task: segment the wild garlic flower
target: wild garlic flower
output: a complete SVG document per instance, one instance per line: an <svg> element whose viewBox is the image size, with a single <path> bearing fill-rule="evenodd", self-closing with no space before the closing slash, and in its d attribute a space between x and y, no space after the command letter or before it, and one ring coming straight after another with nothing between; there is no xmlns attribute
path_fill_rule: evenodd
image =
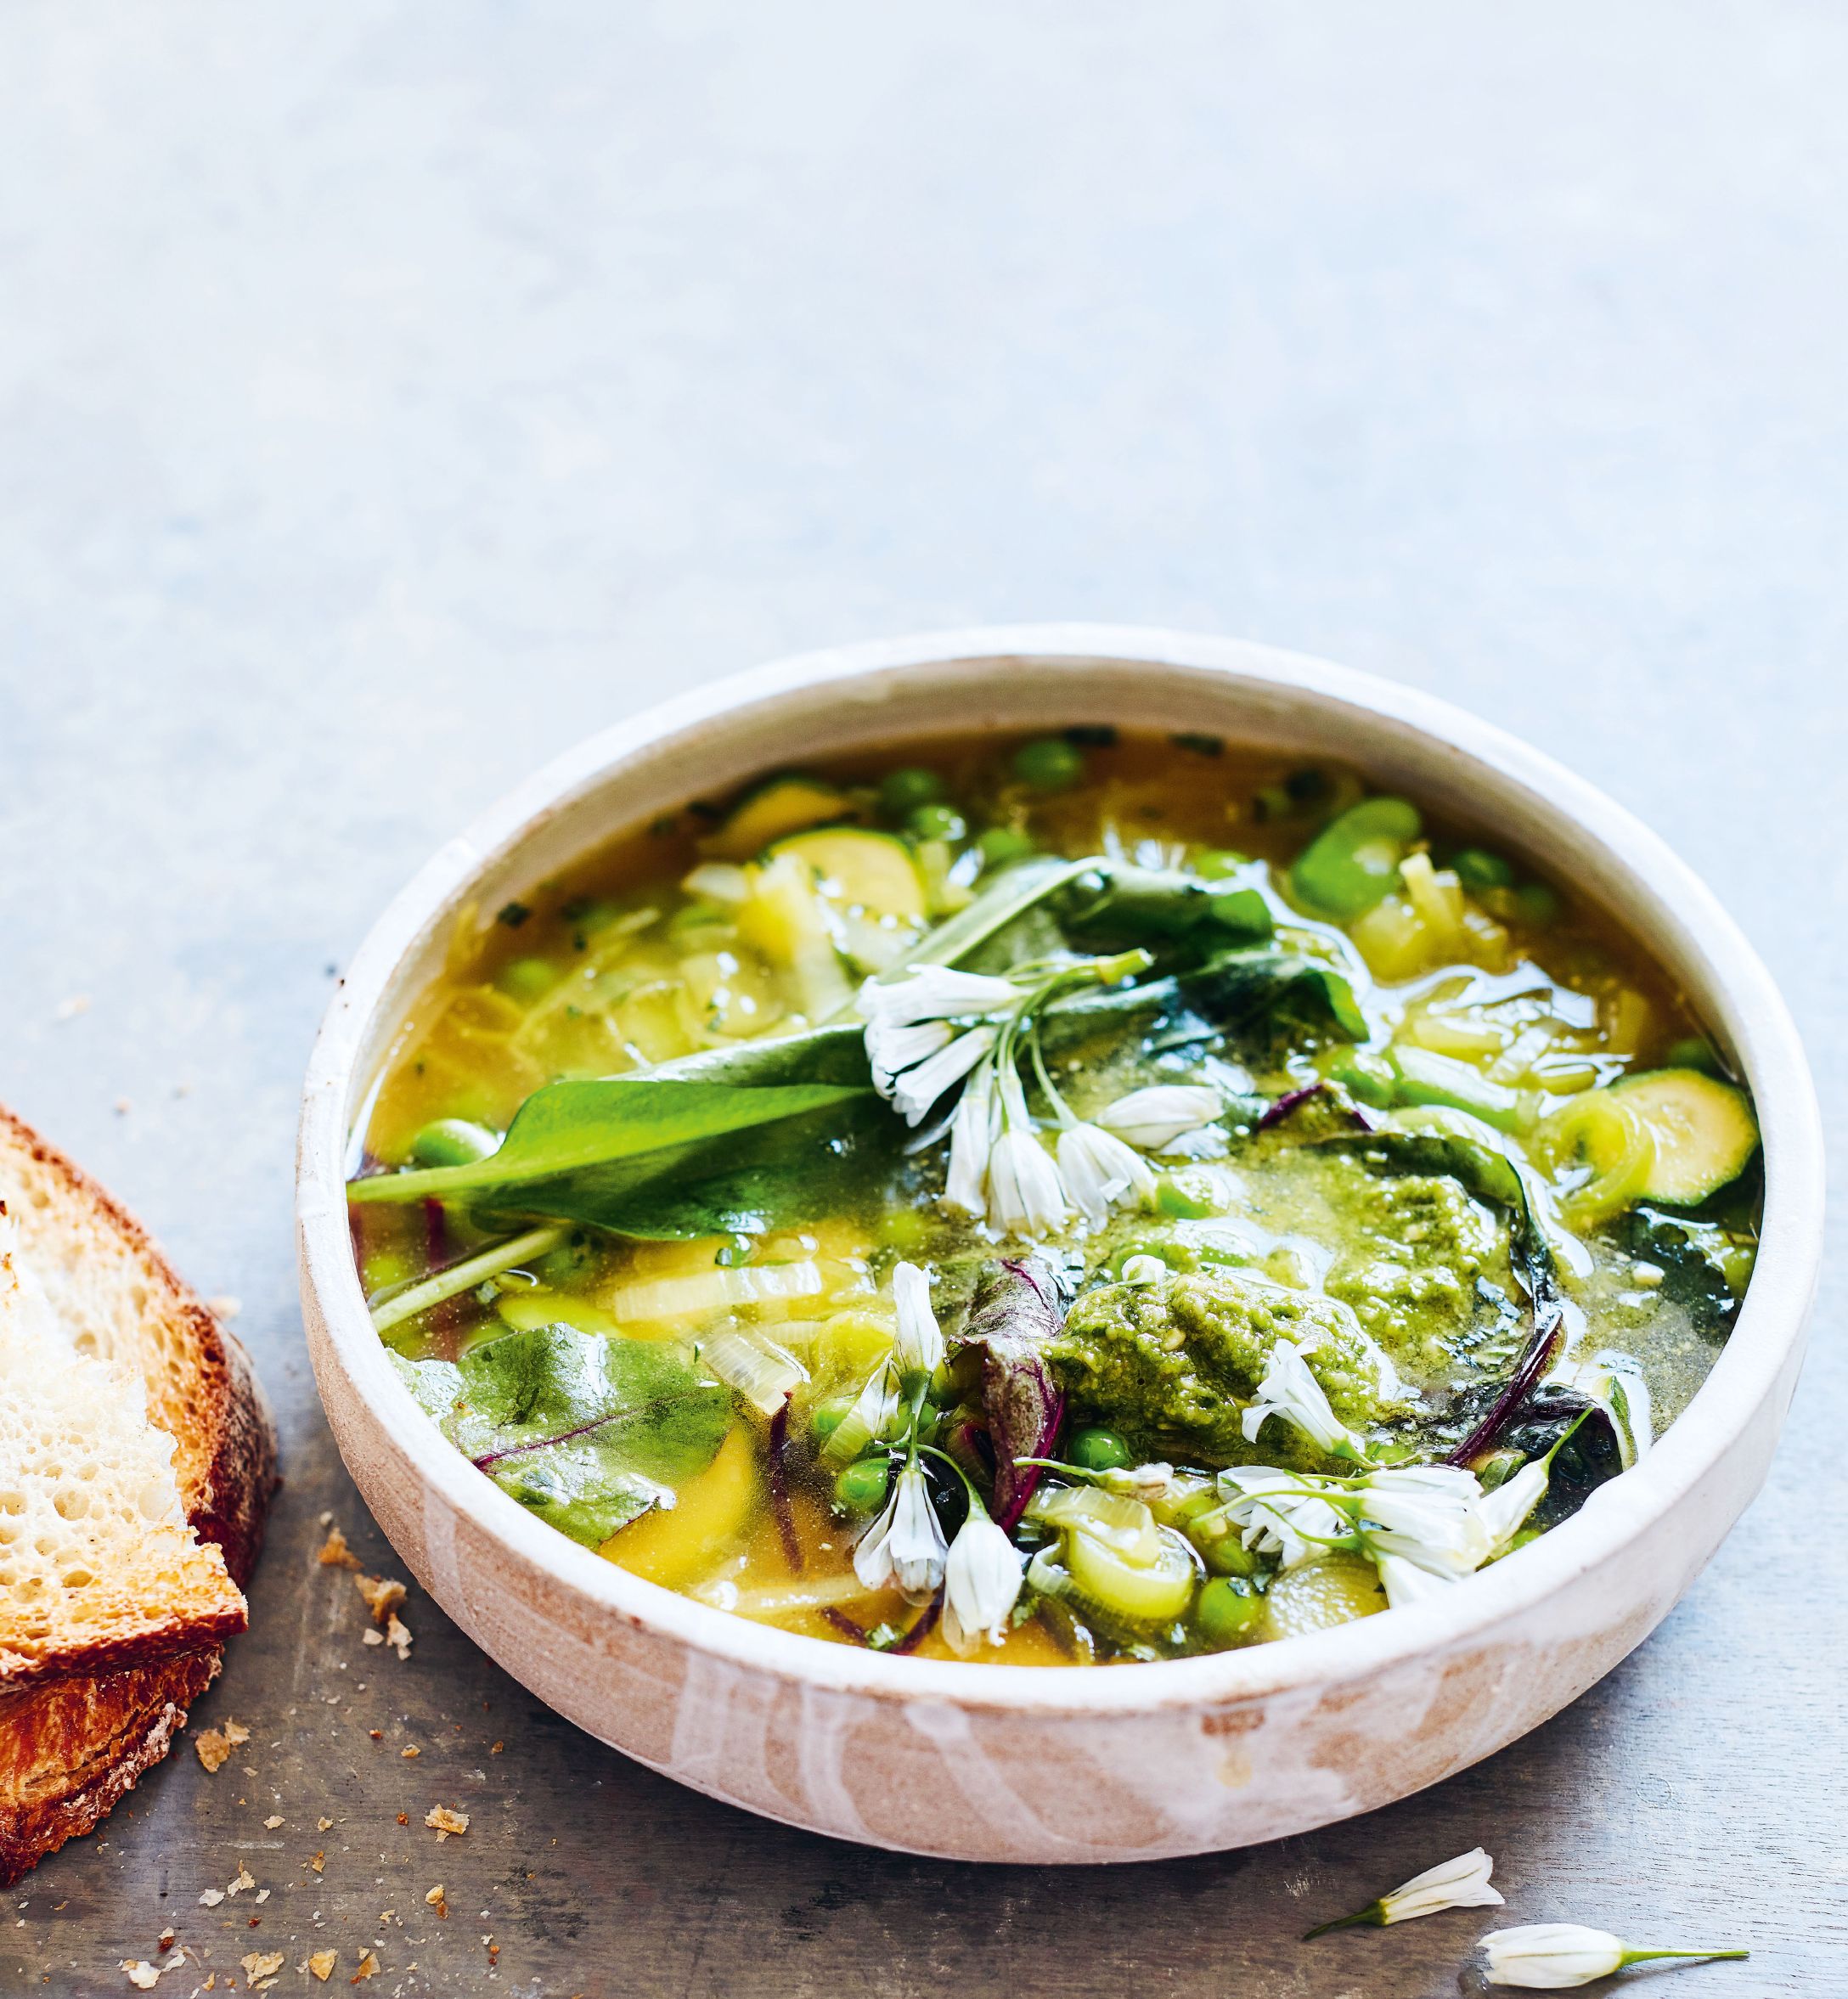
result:
<svg viewBox="0 0 1848 1999"><path fill-rule="evenodd" d="M1270 1351L1255 1401L1243 1412L1241 1426L1246 1442L1255 1442L1266 1420L1275 1414L1305 1435L1326 1455L1363 1466L1370 1462L1364 1441L1337 1416L1322 1387L1308 1366L1302 1347L1287 1339L1279 1339Z"/></svg>
<svg viewBox="0 0 1848 1999"><path fill-rule="evenodd" d="M920 1267L907 1261L899 1263L893 1270L893 1287L897 1322L893 1361L901 1376L928 1376L943 1362L945 1349L943 1334L931 1304L929 1277Z"/></svg>
<svg viewBox="0 0 1848 1999"><path fill-rule="evenodd" d="M856 1009L867 1023L864 1036L874 1086L915 1129L935 1103L989 1055L998 1037L994 1027L983 1024L984 1016L1006 1014L1020 1005L1023 990L1011 979L927 966L900 981L866 980L856 998Z"/></svg>
<svg viewBox="0 0 1848 1999"><path fill-rule="evenodd" d="M1479 1510L1481 1487L1472 1473L1457 1467L1435 1465L1385 1467L1353 1482L1345 1503L1361 1552L1400 1557L1434 1575L1460 1578L1473 1573L1487 1559L1492 1546Z"/></svg>
<svg viewBox="0 0 1848 1999"><path fill-rule="evenodd" d="M1121 1270L1121 1281L1140 1288L1150 1288L1158 1286L1168 1275L1168 1266L1160 1257L1144 1253L1131 1256L1124 1259Z"/></svg>
<svg viewBox="0 0 1848 1999"><path fill-rule="evenodd" d="M1131 1092L1098 1113L1094 1121L1107 1132L1145 1151L1158 1151L1207 1126L1220 1117L1224 1106L1217 1090L1199 1085L1154 1085Z"/></svg>
<svg viewBox="0 0 1848 1999"><path fill-rule="evenodd" d="M1056 1143L1057 1166L1072 1202L1093 1227L1102 1227L1115 1205L1147 1205L1154 1201L1156 1178L1140 1155L1120 1139L1094 1123L1073 1122L1061 1130Z"/></svg>
<svg viewBox="0 0 1848 1999"><path fill-rule="evenodd" d="M1359 1926L1381 1927L1455 1908L1502 1905L1505 1899L1490 1884L1494 1860L1479 1846L1466 1853L1425 1871L1358 1912L1322 1924L1306 1933L1304 1941L1343 1929Z"/></svg>
<svg viewBox="0 0 1848 1999"><path fill-rule="evenodd" d="M924 1473L914 1454L901 1468L887 1506L864 1534L854 1552L854 1567L857 1578L870 1591L895 1586L912 1602L927 1602L944 1579L948 1549L945 1539L932 1504Z"/></svg>
<svg viewBox="0 0 1848 1999"><path fill-rule="evenodd" d="M1063 1225L1069 1212L1064 1187L1056 1164L1037 1136L1017 1075L1009 1067L997 1079L1000 1131L989 1149L987 1180L987 1208L989 1221L1005 1233L1038 1238Z"/></svg>
<svg viewBox="0 0 1848 1999"><path fill-rule="evenodd" d="M1552 1923L1518 1927L1490 1933L1479 1940L1486 1984L1528 1990L1560 1990L1584 1985L1637 1962L1662 1958L1744 1959L1750 1954L1746 1950L1633 1950L1610 1932L1571 1924Z"/></svg>
<svg viewBox="0 0 1848 1999"><path fill-rule="evenodd" d="M1000 1645L1006 1635L1006 1627L1022 1588L1023 1558L1006 1533L991 1519L972 1490L968 1516L949 1547L945 1570L943 1629L946 1641L957 1653L967 1653L984 1636L989 1644Z"/></svg>
<svg viewBox="0 0 1848 1999"><path fill-rule="evenodd" d="M1373 1562L1393 1607L1420 1600L1474 1572L1493 1551L1490 1532L1479 1514L1480 1488L1471 1473L1444 1466L1378 1467L1358 1478L1325 1478L1261 1467L1235 1467L1219 1473L1218 1485L1232 1524L1241 1529L1245 1546L1276 1557L1287 1569L1335 1548L1359 1553Z"/></svg>
<svg viewBox="0 0 1848 1999"><path fill-rule="evenodd" d="M1231 1524L1241 1530L1244 1546L1278 1557L1283 1568L1293 1568L1343 1541L1348 1523L1327 1501L1327 1491L1341 1489L1335 1481L1316 1479L1281 1468L1248 1466L1231 1467L1218 1475L1217 1486Z"/></svg>
<svg viewBox="0 0 1848 1999"><path fill-rule="evenodd" d="M979 1068L963 1091L952 1120L949 1165L943 1204L978 1220L986 1217L989 1157L994 1143L999 1103L992 1067Z"/></svg>
<svg viewBox="0 0 1848 1999"><path fill-rule="evenodd" d="M1549 1489L1552 1452L1528 1461L1505 1482L1484 1495L1479 1503L1479 1511L1490 1540L1492 1554L1504 1552Z"/></svg>
<svg viewBox="0 0 1848 1999"><path fill-rule="evenodd" d="M1561 1361L1547 1378L1574 1389L1608 1415L1617 1437L1622 1468L1627 1471L1647 1456L1654 1441L1650 1393L1639 1363L1631 1356L1616 1350L1603 1350L1585 1361Z"/></svg>

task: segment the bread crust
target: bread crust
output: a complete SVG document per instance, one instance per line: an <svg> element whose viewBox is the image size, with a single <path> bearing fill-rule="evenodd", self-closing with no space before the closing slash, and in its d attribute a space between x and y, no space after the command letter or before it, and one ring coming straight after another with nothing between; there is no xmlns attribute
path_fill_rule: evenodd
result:
<svg viewBox="0 0 1848 1999"><path fill-rule="evenodd" d="M112 1674L71 1678L0 1695L0 1887L10 1886L46 1854L93 1829L145 1771L166 1755L187 1719L189 1709L221 1670L222 1647L210 1647Z"/></svg>
<svg viewBox="0 0 1848 1999"><path fill-rule="evenodd" d="M273 1422L247 1354L186 1285L144 1229L106 1190L3 1105L0 1108L0 1180L25 1180L36 1202L54 1211L48 1225L90 1237L132 1273L136 1289L133 1361L146 1384L149 1419L175 1439L174 1469L184 1510L200 1541L217 1548L236 1594L248 1583L261 1550L268 1506L278 1480ZM217 1613L122 1644L93 1647L54 1664L0 1658L0 1884L9 1884L67 1839L91 1831L146 1769L166 1755L194 1702L220 1670L223 1638L246 1624L245 1607L228 1601Z"/></svg>

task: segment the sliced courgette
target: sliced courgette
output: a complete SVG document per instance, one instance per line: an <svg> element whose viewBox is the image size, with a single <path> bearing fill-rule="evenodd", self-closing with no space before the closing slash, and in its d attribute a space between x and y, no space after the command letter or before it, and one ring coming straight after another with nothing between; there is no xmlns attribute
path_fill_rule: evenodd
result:
<svg viewBox="0 0 1848 1999"><path fill-rule="evenodd" d="M797 774L773 778L744 798L711 837L701 842L702 852L716 859L741 862L753 859L773 842L797 831L848 815L852 804L838 789L821 780Z"/></svg>
<svg viewBox="0 0 1848 1999"><path fill-rule="evenodd" d="M1611 1095L1645 1123L1654 1143L1654 1161L1639 1191L1641 1197L1684 1208L1699 1203L1738 1177L1758 1150L1761 1135L1746 1093L1735 1086L1689 1068L1670 1068L1640 1073L1610 1086Z"/></svg>
<svg viewBox="0 0 1848 1999"><path fill-rule="evenodd" d="M814 871L820 893L845 909L863 909L874 916L888 916L922 923L927 914L924 888L908 846L891 835L856 828L838 826L799 833L777 842L773 853L792 855Z"/></svg>

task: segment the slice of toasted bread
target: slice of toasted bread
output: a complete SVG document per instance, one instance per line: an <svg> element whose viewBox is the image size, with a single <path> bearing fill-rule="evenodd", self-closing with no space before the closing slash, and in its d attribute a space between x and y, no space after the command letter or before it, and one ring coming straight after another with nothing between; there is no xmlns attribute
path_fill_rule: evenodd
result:
<svg viewBox="0 0 1848 1999"><path fill-rule="evenodd" d="M178 1277L144 1231L99 1185L0 1106L0 1190L18 1224L20 1248L75 1349L84 1354L127 1361L146 1382L149 1417L175 1442L174 1463L185 1515L200 1537L221 1548L229 1576L241 1586L254 1568L275 1475L275 1443L270 1416L246 1355Z"/></svg>
<svg viewBox="0 0 1848 1999"><path fill-rule="evenodd" d="M189 1703L219 1670L223 1638L246 1621L240 1585L254 1566L274 1477L273 1431L245 1356L174 1275L139 1227L89 1179L2 1108L0 1114L0 1882L9 1882L66 1839L91 1828L146 1767L165 1754Z"/></svg>

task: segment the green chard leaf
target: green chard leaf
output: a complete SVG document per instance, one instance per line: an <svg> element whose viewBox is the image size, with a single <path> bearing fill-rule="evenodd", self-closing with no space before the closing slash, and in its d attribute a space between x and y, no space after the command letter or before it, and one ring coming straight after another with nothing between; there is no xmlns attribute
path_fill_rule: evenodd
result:
<svg viewBox="0 0 1848 1999"><path fill-rule="evenodd" d="M671 1343L603 1337L554 1325L504 1335L470 1349L459 1363L391 1358L420 1405L455 1445L520 1502L577 1540L596 1546L711 1462L733 1419L729 1390L701 1374L682 1350Z"/></svg>

